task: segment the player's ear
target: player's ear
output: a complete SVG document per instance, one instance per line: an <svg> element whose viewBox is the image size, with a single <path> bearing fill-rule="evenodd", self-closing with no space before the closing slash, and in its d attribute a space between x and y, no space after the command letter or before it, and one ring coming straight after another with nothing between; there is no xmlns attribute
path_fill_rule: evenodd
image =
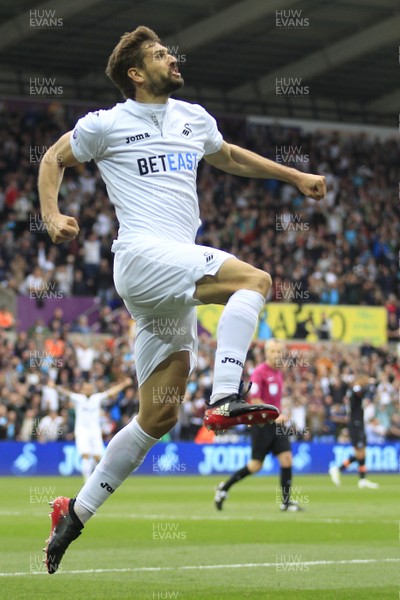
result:
<svg viewBox="0 0 400 600"><path fill-rule="evenodd" d="M139 84L144 82L144 77L143 72L142 70L137 68L138 67L131 67L127 72L128 77L132 79L132 80L135 84Z"/></svg>

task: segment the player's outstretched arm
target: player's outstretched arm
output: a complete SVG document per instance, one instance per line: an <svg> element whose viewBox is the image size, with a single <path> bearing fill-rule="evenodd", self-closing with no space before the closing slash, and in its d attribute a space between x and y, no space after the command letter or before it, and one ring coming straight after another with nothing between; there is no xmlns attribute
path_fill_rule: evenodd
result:
<svg viewBox="0 0 400 600"><path fill-rule="evenodd" d="M118 393L133 383L131 378L127 377L122 382L111 387L104 393L106 393L108 397L112 396Z"/></svg>
<svg viewBox="0 0 400 600"><path fill-rule="evenodd" d="M228 173L244 177L255 178L277 179L293 185L299 189L303 194L317 200L321 200L326 194L326 188L325 177L301 172L297 170L277 163L250 151L224 141L220 150L216 153L204 156L205 160L211 165Z"/></svg>
<svg viewBox="0 0 400 600"><path fill-rule="evenodd" d="M40 164L38 184L41 212L43 220L46 225L49 235L53 242L57 244L73 240L79 234L79 227L77 221L73 217L61 214L58 207L58 195L64 172L65 167L71 167L79 164L73 155L70 143L71 131L61 137L54 145L50 147L44 156Z"/></svg>
<svg viewBox="0 0 400 600"><path fill-rule="evenodd" d="M68 398L70 398L73 392L67 389L62 387L63 386L56 386L57 391Z"/></svg>

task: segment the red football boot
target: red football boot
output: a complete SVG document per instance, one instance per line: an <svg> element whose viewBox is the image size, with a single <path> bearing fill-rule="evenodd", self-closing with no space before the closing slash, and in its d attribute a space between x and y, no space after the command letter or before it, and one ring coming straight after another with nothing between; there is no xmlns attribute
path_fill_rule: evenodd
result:
<svg viewBox="0 0 400 600"><path fill-rule="evenodd" d="M240 424L253 425L263 425L267 423L271 423L278 417L280 413L277 407L269 404L251 404L245 401L242 392L243 382L241 382L239 392L228 396L220 400L209 406L205 412L204 423L207 429L217 431L223 431ZM251 386L248 387L247 393Z"/></svg>
<svg viewBox="0 0 400 600"><path fill-rule="evenodd" d="M44 549L46 556L44 560L49 574L54 574L57 570L64 554L70 543L80 535L83 525L73 510L73 505L76 500L65 497L58 497L50 503L53 509L49 516L51 517L51 527L49 539L47 541L47 545Z"/></svg>

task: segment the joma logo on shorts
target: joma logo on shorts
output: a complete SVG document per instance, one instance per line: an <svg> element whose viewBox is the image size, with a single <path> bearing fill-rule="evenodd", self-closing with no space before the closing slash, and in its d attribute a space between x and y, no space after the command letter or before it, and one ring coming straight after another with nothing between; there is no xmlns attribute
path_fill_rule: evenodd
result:
<svg viewBox="0 0 400 600"><path fill-rule="evenodd" d="M113 493L115 491L108 483L104 482L100 483L100 485L101 487L106 489L109 493Z"/></svg>
<svg viewBox="0 0 400 600"><path fill-rule="evenodd" d="M144 133L138 134L134 136L130 136L126 137L126 144L128 144L131 142L133 142L145 139L150 137L150 134L146 132Z"/></svg>
<svg viewBox="0 0 400 600"><path fill-rule="evenodd" d="M243 363L239 360L234 358L228 357L227 356L220 362L225 363L227 363L228 362L232 364L236 364L241 367L243 368L244 367Z"/></svg>

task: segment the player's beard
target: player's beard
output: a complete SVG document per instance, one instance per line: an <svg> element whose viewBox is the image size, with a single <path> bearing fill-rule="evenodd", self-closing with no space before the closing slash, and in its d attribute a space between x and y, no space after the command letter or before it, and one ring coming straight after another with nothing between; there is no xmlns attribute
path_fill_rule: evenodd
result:
<svg viewBox="0 0 400 600"><path fill-rule="evenodd" d="M161 76L156 80L154 79L148 82L148 92L155 96L155 97L168 96L174 92L179 89L184 85L184 81L182 77L176 78L171 77L173 76Z"/></svg>

